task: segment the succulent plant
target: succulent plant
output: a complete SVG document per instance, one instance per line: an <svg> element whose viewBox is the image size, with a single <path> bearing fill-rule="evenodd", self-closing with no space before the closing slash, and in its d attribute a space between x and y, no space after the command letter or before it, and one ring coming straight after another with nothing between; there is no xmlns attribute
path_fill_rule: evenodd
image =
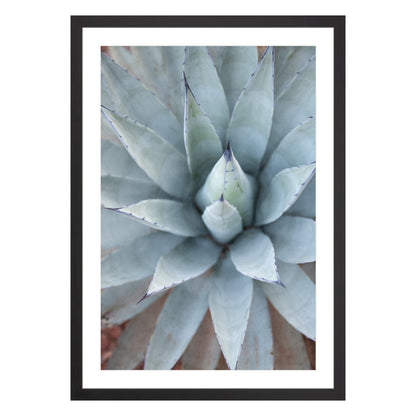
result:
<svg viewBox="0 0 416 416"><path fill-rule="evenodd" d="M257 47L195 47L109 47L102 57L102 325L110 326L128 322L107 365L107 369L133 369L143 362L144 369L172 369L180 359L182 369L216 369L221 352L229 369L310 368L308 364L285 367L285 356L304 354L304 336L315 341L315 286L310 267L315 260L315 47L267 47L260 58ZM279 313L280 324L273 332L270 315ZM283 358L276 357L280 350Z"/></svg>

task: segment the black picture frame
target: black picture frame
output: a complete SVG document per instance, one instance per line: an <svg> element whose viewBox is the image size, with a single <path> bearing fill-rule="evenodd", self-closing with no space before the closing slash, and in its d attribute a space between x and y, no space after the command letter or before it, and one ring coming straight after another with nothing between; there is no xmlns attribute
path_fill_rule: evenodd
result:
<svg viewBox="0 0 416 416"><path fill-rule="evenodd" d="M345 400L345 16L71 16L71 400ZM334 54L334 225L334 379L333 389L279 389L275 388L265 389L132 389L114 388L110 389L90 388L83 388L82 370L83 366L82 345L82 314L83 228L82 205L83 174L82 167L82 103L82 62L83 28L97 28L99 27L193 27L206 28L210 27L247 28L260 27L305 28L333 28Z"/></svg>

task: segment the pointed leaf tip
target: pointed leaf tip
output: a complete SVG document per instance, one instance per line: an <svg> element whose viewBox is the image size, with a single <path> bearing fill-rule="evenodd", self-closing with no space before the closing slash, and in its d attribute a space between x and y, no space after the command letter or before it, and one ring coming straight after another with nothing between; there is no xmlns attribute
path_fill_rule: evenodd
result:
<svg viewBox="0 0 416 416"><path fill-rule="evenodd" d="M165 290L174 286L201 275L216 263L221 250L219 246L210 240L205 238L188 238L182 243L178 245L168 253L162 256L159 260L152 280L147 291L148 295Z"/></svg>
<svg viewBox="0 0 416 416"><path fill-rule="evenodd" d="M230 247L230 253L231 259L238 271L243 274L255 279L270 282L279 282L280 280L275 261L275 254L272 242L269 237L258 229L254 228L242 233Z"/></svg>
<svg viewBox="0 0 416 416"><path fill-rule="evenodd" d="M189 84L187 80L185 72L183 70L182 75L183 73L183 78L186 90L190 90Z"/></svg>
<svg viewBox="0 0 416 416"><path fill-rule="evenodd" d="M199 214L192 204L185 204L177 201L165 199L149 199L119 210L119 212L129 215L144 224L152 228L187 237L206 234L206 229L201 219Z"/></svg>
<svg viewBox="0 0 416 416"><path fill-rule="evenodd" d="M247 84L241 93L236 103L227 129L226 140L231 141L235 145L235 154L241 164L243 169L250 174L257 175L261 160L265 152L272 123L272 119L274 106L273 91L273 55L268 49Z"/></svg>
<svg viewBox="0 0 416 416"><path fill-rule="evenodd" d="M222 198L206 208L202 216L202 219L212 235L219 243L224 244L228 243L230 241L242 231L243 227L241 217L237 209L226 201L224 199L222 194Z"/></svg>
<svg viewBox="0 0 416 416"><path fill-rule="evenodd" d="M230 162L232 159L232 153L230 145L230 143L229 142L225 151L224 150L223 156L226 162Z"/></svg>
<svg viewBox="0 0 416 416"><path fill-rule="evenodd" d="M230 146L225 150L223 154L212 169L203 185L196 195L196 203L202 212L210 205L219 200L221 196L233 206L237 209L243 221L244 227L252 224L253 214L254 196L257 190L257 185L255 179L244 172L233 154Z"/></svg>
<svg viewBox="0 0 416 416"><path fill-rule="evenodd" d="M315 290L315 285L299 266L277 261L277 266L286 285L284 290L275 285L267 283L262 283L263 288L267 296L272 304L285 319L295 328L309 338L315 339L315 311L316 307Z"/></svg>
<svg viewBox="0 0 416 416"><path fill-rule="evenodd" d="M216 132L214 125L196 99L189 85L185 79L186 90L185 97L185 110L184 133L184 140L189 170L195 182L195 186L200 186L202 181L206 178L209 173L222 153L222 143Z"/></svg>

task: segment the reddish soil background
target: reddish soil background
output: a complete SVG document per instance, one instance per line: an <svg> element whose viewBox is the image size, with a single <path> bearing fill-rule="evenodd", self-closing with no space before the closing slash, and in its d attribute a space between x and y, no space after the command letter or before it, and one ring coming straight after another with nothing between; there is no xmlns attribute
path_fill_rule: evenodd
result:
<svg viewBox="0 0 416 416"><path fill-rule="evenodd" d="M117 344L117 341L124 329L128 323L128 321L119 326L114 326L110 328L106 328L102 329L101 334L101 369L104 370L106 369L106 365L113 351ZM315 342L303 336L305 344L312 371L316 369L315 360ZM224 358L221 354L217 369L221 369L226 370L227 368ZM179 360L173 368L173 370L181 370L181 360ZM143 370L143 362L137 366L134 370ZM270 317L273 319L273 316Z"/></svg>

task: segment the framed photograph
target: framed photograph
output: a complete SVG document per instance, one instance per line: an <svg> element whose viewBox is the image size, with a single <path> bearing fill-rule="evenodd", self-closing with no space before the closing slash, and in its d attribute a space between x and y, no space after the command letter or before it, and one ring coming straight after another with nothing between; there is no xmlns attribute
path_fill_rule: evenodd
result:
<svg viewBox="0 0 416 416"><path fill-rule="evenodd" d="M71 16L71 400L345 400L345 16Z"/></svg>

